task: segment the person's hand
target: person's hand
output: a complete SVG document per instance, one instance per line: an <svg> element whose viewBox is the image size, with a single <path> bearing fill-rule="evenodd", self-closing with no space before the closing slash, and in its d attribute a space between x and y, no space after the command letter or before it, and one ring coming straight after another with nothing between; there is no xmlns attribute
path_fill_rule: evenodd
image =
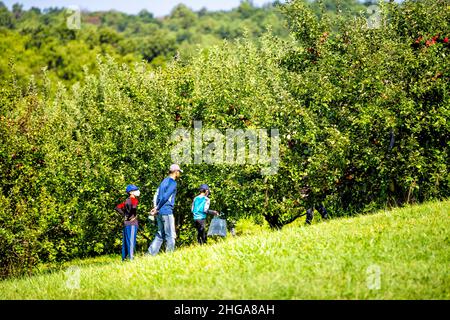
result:
<svg viewBox="0 0 450 320"><path fill-rule="evenodd" d="M158 211L156 207L154 208L150 211L150 215L154 216L157 215Z"/></svg>
<svg viewBox="0 0 450 320"><path fill-rule="evenodd" d="M218 210L217 212L216 210L214 213L215 216L218 216L219 214Z"/></svg>

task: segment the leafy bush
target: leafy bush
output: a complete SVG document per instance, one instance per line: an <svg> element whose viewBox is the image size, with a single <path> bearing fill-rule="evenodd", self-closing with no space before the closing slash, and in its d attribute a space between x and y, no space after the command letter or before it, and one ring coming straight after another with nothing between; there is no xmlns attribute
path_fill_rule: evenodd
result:
<svg viewBox="0 0 450 320"><path fill-rule="evenodd" d="M313 194L329 203L335 212L353 212L380 207L387 203L392 205L448 196L449 191L448 158L449 127L446 120L449 108L449 83L448 79L450 46L444 40L449 29L449 11L446 1L406 1L401 4L380 2L380 27L373 29L367 27L366 17L352 20L333 20L315 17L301 1L291 1L285 9L291 21L292 31L300 45L286 56L283 63L290 71L291 92L304 107L311 113L320 133L309 145L312 150L305 176ZM417 46L417 38L437 39L422 46ZM305 146L294 140L294 145Z"/></svg>

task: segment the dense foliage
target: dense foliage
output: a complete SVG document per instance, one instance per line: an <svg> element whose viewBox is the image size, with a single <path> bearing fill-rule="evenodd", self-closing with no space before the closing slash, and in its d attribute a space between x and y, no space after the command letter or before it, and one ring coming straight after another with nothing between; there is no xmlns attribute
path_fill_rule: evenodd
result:
<svg viewBox="0 0 450 320"><path fill-rule="evenodd" d="M351 16L327 11L323 6L320 14L302 1L292 0L282 8L289 22L291 38L268 32L257 38L248 32L236 42L225 41L193 52L191 60L173 59L163 68L155 69L146 62L130 65L114 57L122 54L99 55L95 60L95 70L85 68L73 86L63 86L43 72L41 84L31 78L27 86L21 86L14 60L10 60L0 93L0 170L1 174L0 213L1 264L2 276L20 274L41 262L58 261L119 251L121 222L111 209L124 196L124 187L128 182L141 186L142 232L149 237L155 226L145 223L145 216L151 206L152 195L171 161L172 134L176 128L192 128L194 120L202 121L204 129L215 128L223 132L227 129L277 128L280 133L280 161L277 175L261 175L262 164L231 165L216 163L182 164L186 170L180 183L175 214L179 245L194 243L189 207L199 183L208 182L213 191L212 205L234 220L250 215L257 221L266 221L272 228L279 228L295 219L311 205L324 203L332 216L349 215L407 203L448 197L450 193L449 159L450 135L449 115L450 35L450 5L443 0L406 1L402 3L379 3L380 26L368 29L367 15ZM139 248L146 248L146 239L138 236Z"/></svg>
<svg viewBox="0 0 450 320"><path fill-rule="evenodd" d="M19 80L27 78L29 74L36 74L39 83L41 67L47 67L49 77L70 84L83 79L83 65L95 70L95 58L97 54L107 54L113 56L117 62L131 65L142 60L149 62L153 67L163 66L177 54L185 61L195 52L197 46L206 47L218 44L224 39L232 40L242 36L245 30L255 39L265 32L266 28L270 25L274 34L283 37L288 35L281 12L276 7L276 3L258 7L247 1L243 1L238 7L230 11L211 12L204 9L196 12L181 4L175 7L168 16L160 18L145 10L133 15L115 11L101 12L81 12L79 28L69 29L67 24L75 11L62 8L49 8L45 9L33 8L24 11L22 4L14 4L11 11L0 1L0 53L0 79L4 79L8 73L8 59L14 56L16 61L16 70Z"/></svg>

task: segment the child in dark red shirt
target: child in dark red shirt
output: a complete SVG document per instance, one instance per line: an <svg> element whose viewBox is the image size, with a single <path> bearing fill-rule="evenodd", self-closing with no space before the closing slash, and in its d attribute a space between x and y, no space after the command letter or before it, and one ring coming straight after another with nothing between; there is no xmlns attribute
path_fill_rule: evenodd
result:
<svg viewBox="0 0 450 320"><path fill-rule="evenodd" d="M124 217L123 243L122 250L122 261L124 261L128 256L130 260L133 260L136 243L136 236L138 229L137 209L138 203L138 197L140 196L140 192L138 187L134 185L127 185L126 191L129 196L123 203L118 204L115 208L116 211Z"/></svg>

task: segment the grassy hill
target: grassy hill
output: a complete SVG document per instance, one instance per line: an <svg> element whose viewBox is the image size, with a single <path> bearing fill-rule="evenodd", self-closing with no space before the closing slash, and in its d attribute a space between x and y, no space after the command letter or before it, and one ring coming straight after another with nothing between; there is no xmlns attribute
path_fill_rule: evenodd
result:
<svg viewBox="0 0 450 320"><path fill-rule="evenodd" d="M139 256L132 262L121 263L119 256L107 256L99 258L73 262L61 270L19 279L11 279L0 282L0 299L450 299L450 282L449 267L450 255L449 223L450 201L430 203L350 218L337 219L306 227L299 222L286 227L281 232L261 231L256 234L232 238L202 247L196 246L181 249L171 254L161 254L155 257Z"/></svg>

